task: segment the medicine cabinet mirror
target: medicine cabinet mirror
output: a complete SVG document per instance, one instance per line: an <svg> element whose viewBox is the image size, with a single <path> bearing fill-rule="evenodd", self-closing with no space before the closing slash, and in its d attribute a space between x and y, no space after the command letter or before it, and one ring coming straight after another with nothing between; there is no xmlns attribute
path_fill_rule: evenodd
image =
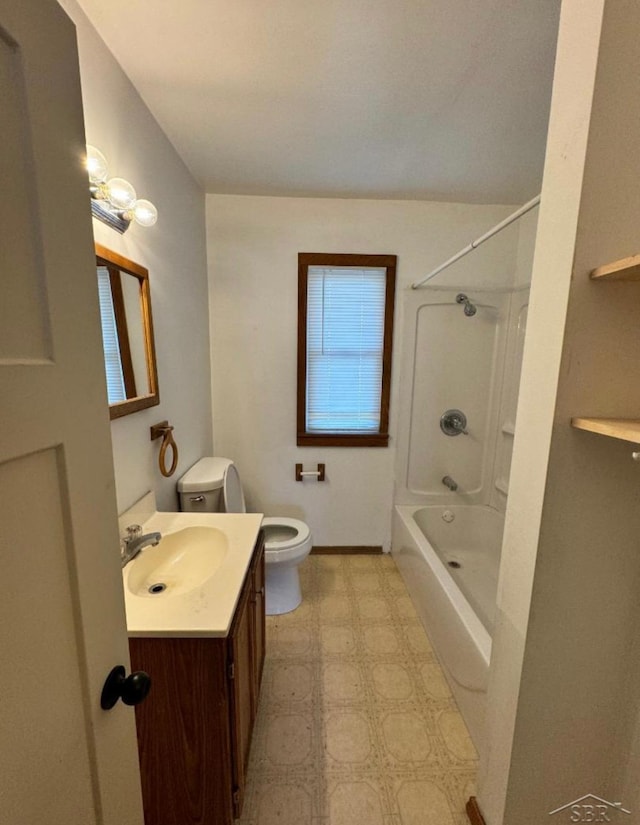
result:
<svg viewBox="0 0 640 825"><path fill-rule="evenodd" d="M159 404L158 382L152 319L148 270L124 257L96 243L96 262L110 418L114 419Z"/></svg>

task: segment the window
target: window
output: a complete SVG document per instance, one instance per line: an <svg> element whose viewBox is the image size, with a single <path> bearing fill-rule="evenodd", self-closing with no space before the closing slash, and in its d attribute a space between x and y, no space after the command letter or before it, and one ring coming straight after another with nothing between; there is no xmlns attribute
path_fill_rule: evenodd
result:
<svg viewBox="0 0 640 825"><path fill-rule="evenodd" d="M297 420L297 446L386 446L388 442L389 405L396 256L300 253L299 260L298 397Z"/></svg>
<svg viewBox="0 0 640 825"><path fill-rule="evenodd" d="M108 400L109 404L125 401L126 397L125 384L121 361L117 324L112 295L110 274L107 267L98 265L97 269L100 313L103 337L103 345L105 364Z"/></svg>

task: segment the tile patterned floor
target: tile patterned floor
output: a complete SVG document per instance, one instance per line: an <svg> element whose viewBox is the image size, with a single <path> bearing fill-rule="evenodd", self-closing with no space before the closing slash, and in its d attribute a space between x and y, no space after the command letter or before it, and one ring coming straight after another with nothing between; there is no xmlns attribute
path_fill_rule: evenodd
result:
<svg viewBox="0 0 640 825"><path fill-rule="evenodd" d="M390 556L313 556L302 564L303 604L291 614L267 618L267 655L259 710L252 746L242 825L469 825L463 808L474 787L478 757L400 576Z"/></svg>

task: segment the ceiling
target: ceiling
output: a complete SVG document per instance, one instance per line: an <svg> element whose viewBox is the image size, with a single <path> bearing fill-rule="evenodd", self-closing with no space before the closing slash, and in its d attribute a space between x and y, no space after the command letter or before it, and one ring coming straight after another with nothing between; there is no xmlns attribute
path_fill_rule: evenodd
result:
<svg viewBox="0 0 640 825"><path fill-rule="evenodd" d="M540 189L560 0L179 0L78 0L191 171L208 193L422 199L482 203L519 203L533 197Z"/></svg>

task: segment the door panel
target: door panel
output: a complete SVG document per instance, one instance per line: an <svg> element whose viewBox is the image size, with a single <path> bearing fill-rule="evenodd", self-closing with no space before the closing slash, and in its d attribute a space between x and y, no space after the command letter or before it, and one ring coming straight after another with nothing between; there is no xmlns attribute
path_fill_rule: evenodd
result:
<svg viewBox="0 0 640 825"><path fill-rule="evenodd" d="M60 493L64 483L61 479L58 451L54 448L0 464L0 499L4 513L0 526L0 544L3 548L0 608L0 646L5 661L11 662L11 668L4 678L0 711L3 731L9 731L11 758L2 766L3 816L9 808L13 813L5 821L20 821L34 825L80 821L93 822L93 792L89 764L91 744L87 739L82 711L84 679L75 632L77 601L69 580L68 536ZM25 794L25 776L38 792ZM74 794L60 794L60 788L73 788ZM38 518L33 518L35 500Z"/></svg>
<svg viewBox="0 0 640 825"><path fill-rule="evenodd" d="M17 825L76 823L110 825L142 825L142 813L133 709L118 704L110 713L101 710L99 700L103 682L113 665L129 663L119 559L116 504L86 172L83 167L84 137L75 29L55 0L0 0L0 117L2 121L0 212L0 510L1 606L0 731L10 746L0 749L1 821Z"/></svg>
<svg viewBox="0 0 640 825"><path fill-rule="evenodd" d="M25 173L33 165L32 146L27 109L26 90L21 50L6 31L0 30L0 87L2 91L2 151L0 155L0 245L3 257L3 299L0 303L0 359L48 359L50 355L50 336L45 304L41 299L44 284L43 261L34 238L38 237L36 198L33 178ZM10 322L17 317L24 323L18 324Z"/></svg>

